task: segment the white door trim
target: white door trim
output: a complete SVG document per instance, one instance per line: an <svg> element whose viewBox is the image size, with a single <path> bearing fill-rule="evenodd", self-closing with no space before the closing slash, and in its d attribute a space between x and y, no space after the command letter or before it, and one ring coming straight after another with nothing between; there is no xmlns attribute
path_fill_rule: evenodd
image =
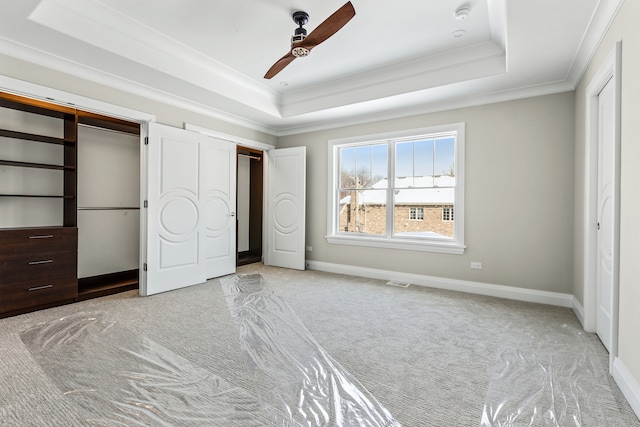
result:
<svg viewBox="0 0 640 427"><path fill-rule="evenodd" d="M618 41L615 45L598 71L591 81L586 91L585 168L584 219L583 287L584 329L588 332L595 332L596 328L597 302L597 281L596 268L597 234L597 211L598 137L598 95L609 81L614 85L615 125L615 149L614 232L614 269L613 276L614 286L612 321L612 339L610 357L610 368L612 367L618 351L619 264L620 208L620 149L621 65L622 42Z"/></svg>
<svg viewBox="0 0 640 427"><path fill-rule="evenodd" d="M196 132L205 134L216 138L235 143L242 146L259 150L267 151L275 148L275 146L241 137L217 131L185 122L183 126L185 130L190 130Z"/></svg>
<svg viewBox="0 0 640 427"><path fill-rule="evenodd" d="M151 114L131 109L75 94L5 76L0 76L0 91L22 96L68 107L75 108L85 111L100 114L133 122L142 123L151 121L155 121L155 116Z"/></svg>

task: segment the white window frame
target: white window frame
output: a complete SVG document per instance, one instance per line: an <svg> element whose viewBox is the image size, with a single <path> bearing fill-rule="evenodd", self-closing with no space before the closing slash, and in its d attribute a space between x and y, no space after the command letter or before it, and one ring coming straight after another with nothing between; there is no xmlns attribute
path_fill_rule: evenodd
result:
<svg viewBox="0 0 640 427"><path fill-rule="evenodd" d="M465 182L464 178L465 166L465 123L461 122L422 128L330 140L328 142L328 164L327 233L326 238L328 243L333 244L374 247L454 254L463 254L466 247L464 243L464 214ZM456 181L454 201L454 237L422 238L366 235L351 233L340 233L338 229L338 203L337 190L339 183L338 157L340 148L345 145L362 144L369 144L377 142L384 142L389 143L393 140L426 135L430 137L452 132L456 132L455 157L455 172ZM394 150L390 150L389 161L389 177L392 177L395 155Z"/></svg>

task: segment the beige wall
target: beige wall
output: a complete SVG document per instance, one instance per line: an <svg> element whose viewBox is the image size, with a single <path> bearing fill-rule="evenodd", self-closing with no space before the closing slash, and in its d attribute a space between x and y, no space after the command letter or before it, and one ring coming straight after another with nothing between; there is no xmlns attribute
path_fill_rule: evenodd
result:
<svg viewBox="0 0 640 427"><path fill-rule="evenodd" d="M307 245L314 247L307 257L311 260L526 288L567 293L572 291L573 265L573 179L574 103L573 92L558 94L393 120L284 137L277 142L280 148L303 145L307 146ZM466 203L465 241L467 248L464 255L456 255L338 245L331 245L326 242L327 194L327 140L444 124L466 122ZM470 261L483 262L483 270L470 270Z"/></svg>
<svg viewBox="0 0 640 427"><path fill-rule="evenodd" d="M583 208L584 174L586 89L617 41L622 40L623 51L622 58L621 155L620 282L619 347L618 356L633 376L636 383L640 385L640 340L638 336L638 326L640 326L640 246L640 197L638 197L638 186L640 182L640 143L638 135L638 123L640 116L640 35L637 18L640 14L640 1L626 1L603 41L576 91L576 154L575 256L575 270L573 291L579 301L583 302L583 259L584 241L582 237L582 228L584 224Z"/></svg>
<svg viewBox="0 0 640 427"><path fill-rule="evenodd" d="M276 137L217 119L152 100L78 78L59 72L0 54L0 75L2 75L56 89L150 114L156 116L156 122L176 127L182 128L184 122L212 129L217 131L268 144L275 145Z"/></svg>

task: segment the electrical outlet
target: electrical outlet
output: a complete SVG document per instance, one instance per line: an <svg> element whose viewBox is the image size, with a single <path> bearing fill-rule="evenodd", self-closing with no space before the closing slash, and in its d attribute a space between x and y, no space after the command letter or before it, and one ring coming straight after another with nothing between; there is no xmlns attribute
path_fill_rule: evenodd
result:
<svg viewBox="0 0 640 427"><path fill-rule="evenodd" d="M473 269L481 270L482 268L482 263L480 262L471 262L470 264L470 268Z"/></svg>
<svg viewBox="0 0 640 427"><path fill-rule="evenodd" d="M307 252L311 252L312 250L312 246L306 246L306 250Z"/></svg>

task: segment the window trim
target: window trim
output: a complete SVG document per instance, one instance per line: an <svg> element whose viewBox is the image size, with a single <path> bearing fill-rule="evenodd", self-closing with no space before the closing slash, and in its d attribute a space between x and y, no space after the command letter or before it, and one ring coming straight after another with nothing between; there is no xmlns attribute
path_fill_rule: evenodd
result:
<svg viewBox="0 0 640 427"><path fill-rule="evenodd" d="M464 239L465 159L465 122L456 123L390 132L329 140L328 144L327 227L326 241L330 244L336 244L385 248L455 254L463 254L465 249ZM344 145L371 144L377 142L383 142L423 135L434 135L456 131L455 160L455 171L456 183L454 201L454 238L424 238L420 239L407 237L342 234L337 231L338 217L336 190L339 181L338 160L338 149Z"/></svg>

